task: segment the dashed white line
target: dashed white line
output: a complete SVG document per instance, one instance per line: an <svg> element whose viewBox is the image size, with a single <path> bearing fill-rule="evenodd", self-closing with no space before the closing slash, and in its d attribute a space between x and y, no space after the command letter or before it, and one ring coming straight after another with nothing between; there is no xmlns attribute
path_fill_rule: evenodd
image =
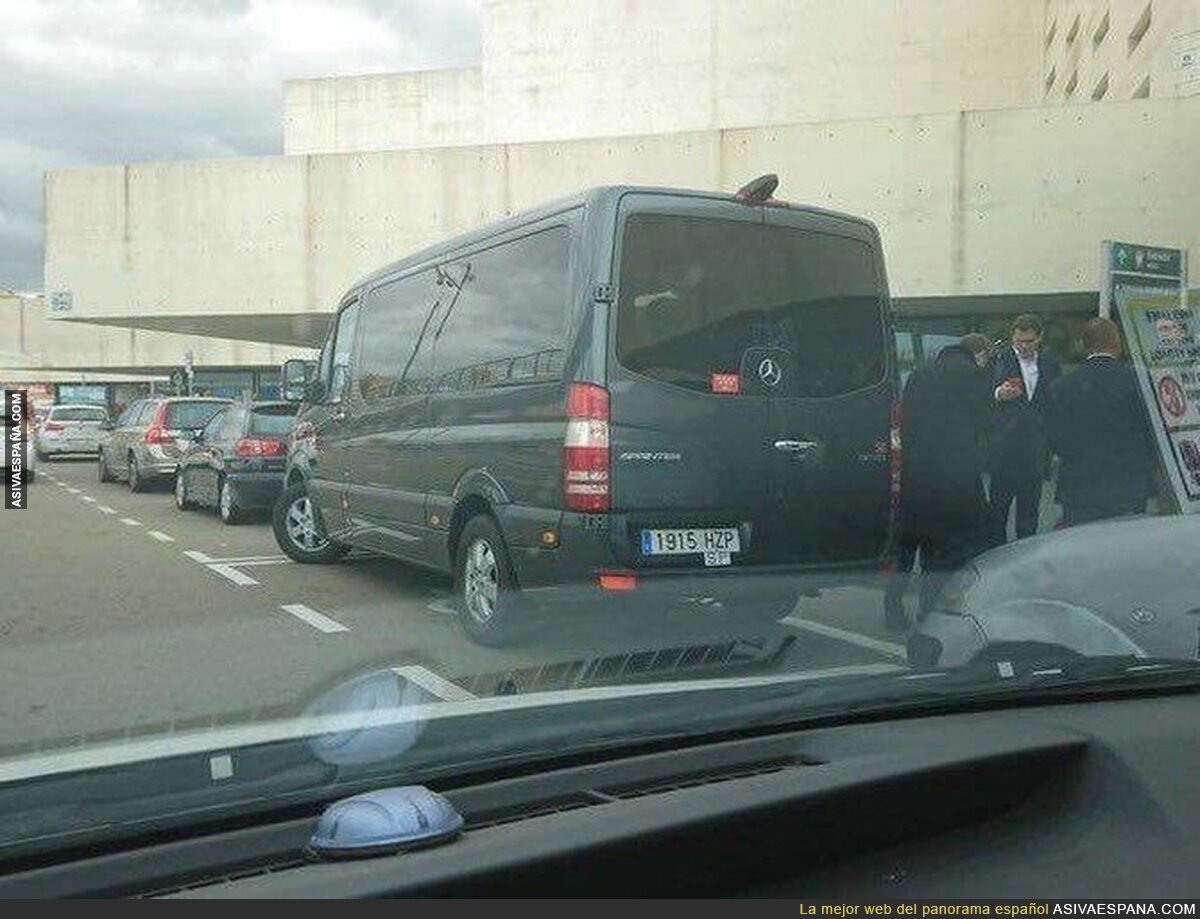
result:
<svg viewBox="0 0 1200 919"><path fill-rule="evenodd" d="M71 487L67 488L68 493L75 494L80 494L81 490L77 488Z"/></svg>
<svg viewBox="0 0 1200 919"><path fill-rule="evenodd" d="M108 506L102 505L98 505L98 509L102 512L106 514L115 514L116 512L114 508Z"/></svg>
<svg viewBox="0 0 1200 919"><path fill-rule="evenodd" d="M241 567L266 566L294 563L292 559L284 557L276 558L252 559L241 561L229 562L225 564L234 565Z"/></svg>
<svg viewBox="0 0 1200 919"><path fill-rule="evenodd" d="M141 522L133 518L124 517L126 518L121 518L120 522L128 526L140 526L143 524Z"/></svg>
<svg viewBox="0 0 1200 919"><path fill-rule="evenodd" d="M435 600L429 603L426 608L433 612L443 615L454 617L458 615L458 611L454 608L452 598L448 597L444 597Z"/></svg>
<svg viewBox="0 0 1200 919"><path fill-rule="evenodd" d="M407 665L393 668L394 672L424 689L439 699L449 702L460 702L476 698L473 694L425 667L417 665Z"/></svg>
<svg viewBox="0 0 1200 919"><path fill-rule="evenodd" d="M187 557L202 564L207 564L215 561L205 554L197 550L185 550L183 554Z"/></svg>
<svg viewBox="0 0 1200 919"><path fill-rule="evenodd" d="M780 620L781 624L852 644L907 661L907 650L900 645L875 639L859 633L842 629L806 619L796 615L792 615Z"/></svg>
<svg viewBox="0 0 1200 919"><path fill-rule="evenodd" d="M208 569L239 586L253 586L258 584L259 582L234 568L228 565L220 564L208 564Z"/></svg>
<svg viewBox="0 0 1200 919"><path fill-rule="evenodd" d="M81 500L87 503L95 503L97 499L89 495L82 495Z"/></svg>
<svg viewBox="0 0 1200 919"><path fill-rule="evenodd" d="M160 542L166 543L175 542L174 538L160 531L148 531L148 535L152 538Z"/></svg>
<svg viewBox="0 0 1200 919"><path fill-rule="evenodd" d="M349 631L348 627L302 604L288 604L280 607L286 612L324 633L336 633Z"/></svg>

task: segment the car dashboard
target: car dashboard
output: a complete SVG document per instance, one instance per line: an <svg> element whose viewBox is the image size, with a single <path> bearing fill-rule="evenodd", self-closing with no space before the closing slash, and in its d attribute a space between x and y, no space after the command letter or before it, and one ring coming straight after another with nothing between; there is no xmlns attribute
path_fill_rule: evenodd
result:
<svg viewBox="0 0 1200 919"><path fill-rule="evenodd" d="M438 788L467 819L460 838L439 847L359 860L318 862L303 852L319 809L186 837L164 835L108 852L89 850L53 863L28 863L0 878L0 897L112 895L199 898L457 896L609 897L638 895L831 898L1179 897L1196 894L1195 864L1200 864L1200 787L1193 770L1200 757L1200 695L1186 691L1168 695L1028 706L827 726L572 762L551 769Z"/></svg>

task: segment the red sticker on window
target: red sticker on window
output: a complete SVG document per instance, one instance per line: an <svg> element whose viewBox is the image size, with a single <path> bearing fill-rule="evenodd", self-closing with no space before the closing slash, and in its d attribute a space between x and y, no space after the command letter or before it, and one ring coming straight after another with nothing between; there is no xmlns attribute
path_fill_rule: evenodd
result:
<svg viewBox="0 0 1200 919"><path fill-rule="evenodd" d="M740 378L738 374L734 373L713 373L710 377L710 387L713 394L738 394L740 391Z"/></svg>

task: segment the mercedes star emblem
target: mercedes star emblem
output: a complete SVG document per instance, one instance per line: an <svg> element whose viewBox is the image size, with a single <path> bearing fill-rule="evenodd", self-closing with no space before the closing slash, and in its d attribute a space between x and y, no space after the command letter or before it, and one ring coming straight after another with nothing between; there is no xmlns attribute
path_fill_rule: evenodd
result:
<svg viewBox="0 0 1200 919"><path fill-rule="evenodd" d="M769 357L763 359L758 366L758 375L763 384L771 388L777 387L782 378L782 370L776 361Z"/></svg>

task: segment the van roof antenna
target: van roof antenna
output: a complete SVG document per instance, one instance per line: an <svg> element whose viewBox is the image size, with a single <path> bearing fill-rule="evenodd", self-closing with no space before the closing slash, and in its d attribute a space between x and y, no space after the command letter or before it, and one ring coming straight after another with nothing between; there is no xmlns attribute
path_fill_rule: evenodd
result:
<svg viewBox="0 0 1200 919"><path fill-rule="evenodd" d="M769 200L779 184L779 177L775 174L765 174L754 179L739 188L734 197L744 203L754 205L761 204Z"/></svg>

